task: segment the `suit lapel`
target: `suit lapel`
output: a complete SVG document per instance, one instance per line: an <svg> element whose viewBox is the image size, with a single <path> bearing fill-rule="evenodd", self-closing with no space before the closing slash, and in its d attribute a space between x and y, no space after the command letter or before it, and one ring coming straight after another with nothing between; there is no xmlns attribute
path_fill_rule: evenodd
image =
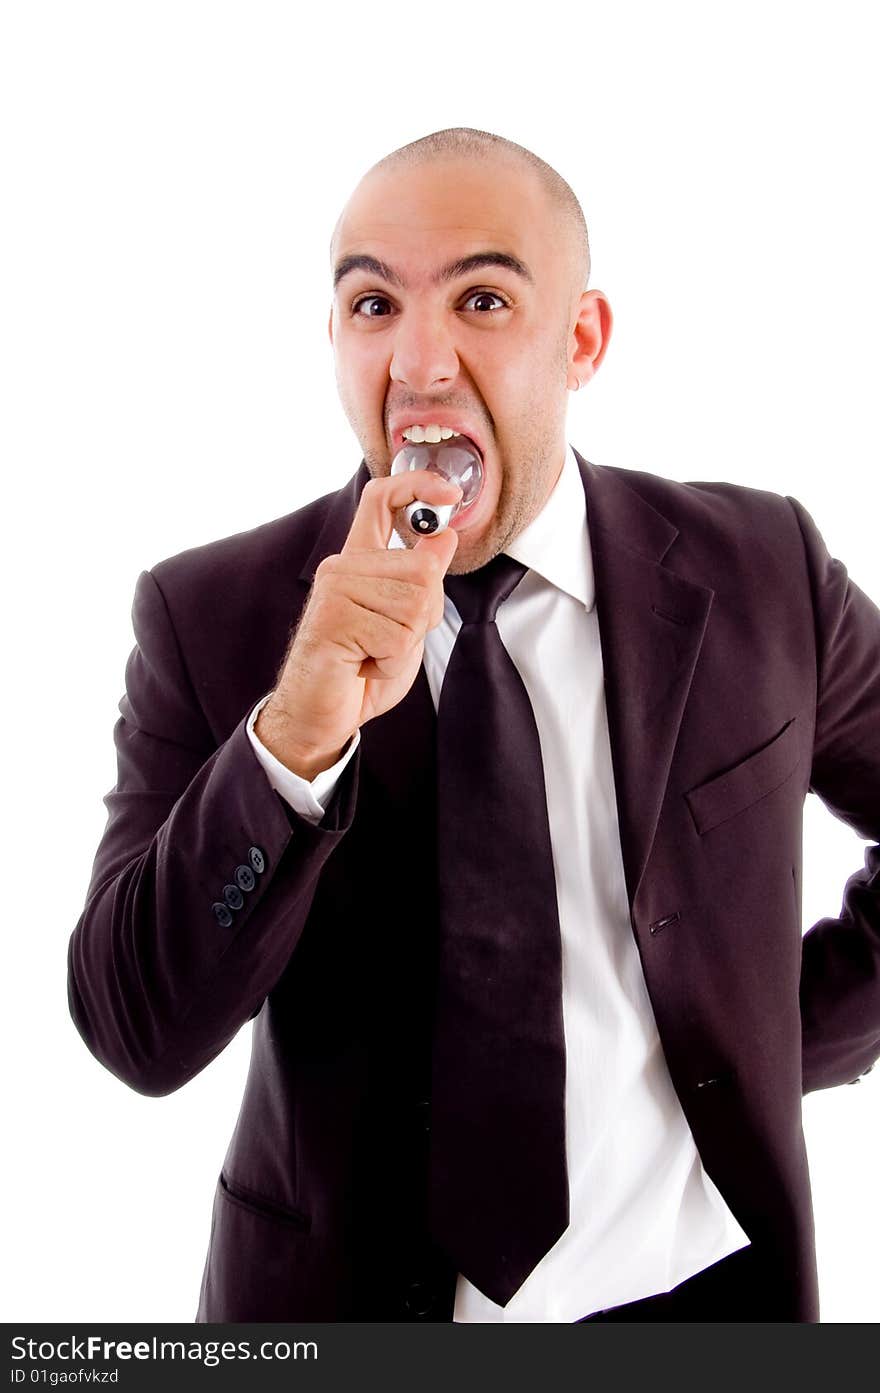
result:
<svg viewBox="0 0 880 1393"><path fill-rule="evenodd" d="M312 585L317 567L326 556L341 552L355 515L363 488L371 476L363 460L358 469L346 485L329 496L328 508L322 525L318 532L314 545L300 573L300 579Z"/></svg>
<svg viewBox="0 0 880 1393"><path fill-rule="evenodd" d="M684 578L661 564L678 535L678 529L629 486L617 471L591 464L575 451L586 494L609 732L623 858L629 901L632 908L654 839L673 755L715 591Z"/></svg>

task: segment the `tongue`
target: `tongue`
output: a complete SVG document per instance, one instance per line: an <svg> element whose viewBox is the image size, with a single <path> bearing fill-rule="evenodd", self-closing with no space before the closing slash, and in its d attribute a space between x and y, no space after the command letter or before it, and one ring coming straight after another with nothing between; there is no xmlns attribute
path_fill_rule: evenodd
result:
<svg viewBox="0 0 880 1393"><path fill-rule="evenodd" d="M430 470L438 473L460 485L463 495L458 509L463 509L476 500L481 488L483 476L482 460L476 445L467 436L459 435L436 443L428 442L418 443L406 441L392 462L391 473L395 474L411 470Z"/></svg>

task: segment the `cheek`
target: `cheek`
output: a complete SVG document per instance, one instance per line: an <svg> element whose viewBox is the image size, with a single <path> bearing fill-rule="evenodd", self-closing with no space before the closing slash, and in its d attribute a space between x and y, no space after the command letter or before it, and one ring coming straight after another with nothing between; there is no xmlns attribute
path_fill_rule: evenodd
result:
<svg viewBox="0 0 880 1393"><path fill-rule="evenodd" d="M335 371L339 395L348 412L354 410L359 416L374 422L379 429L384 419L383 412L385 398L389 381L388 366L377 359L377 353L368 351L370 346L359 343L338 348L335 358Z"/></svg>
<svg viewBox="0 0 880 1393"><path fill-rule="evenodd" d="M544 338L534 335L515 353L499 353L497 361L487 368L485 380L491 395L490 409L497 414L499 431L506 419L509 423L520 422L533 414L535 404L543 401L546 408L546 395L549 372L547 359L548 345Z"/></svg>

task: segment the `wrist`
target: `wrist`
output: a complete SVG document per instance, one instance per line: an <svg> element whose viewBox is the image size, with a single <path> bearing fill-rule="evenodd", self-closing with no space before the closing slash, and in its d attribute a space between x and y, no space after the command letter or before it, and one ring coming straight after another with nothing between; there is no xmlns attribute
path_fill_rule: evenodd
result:
<svg viewBox="0 0 880 1393"><path fill-rule="evenodd" d="M261 710L253 727L254 733L262 745L289 770L308 782L312 782L318 774L332 767L341 757L354 736L349 736L341 746L329 747L306 743L296 739L290 719L283 711L272 707L271 698Z"/></svg>

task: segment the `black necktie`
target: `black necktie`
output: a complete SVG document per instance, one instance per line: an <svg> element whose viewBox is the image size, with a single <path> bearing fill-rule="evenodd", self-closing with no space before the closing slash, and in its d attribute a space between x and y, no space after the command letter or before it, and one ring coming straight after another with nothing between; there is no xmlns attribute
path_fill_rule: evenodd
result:
<svg viewBox="0 0 880 1393"><path fill-rule="evenodd" d="M496 610L528 569L501 553L477 572L445 578L445 587L463 621L444 676L437 720L439 948L432 1062L429 1222L432 1235L470 1282L496 1303L504 1306L569 1224L565 1140L565 1051L562 1010L561 941L539 733L526 690L494 624Z"/></svg>

